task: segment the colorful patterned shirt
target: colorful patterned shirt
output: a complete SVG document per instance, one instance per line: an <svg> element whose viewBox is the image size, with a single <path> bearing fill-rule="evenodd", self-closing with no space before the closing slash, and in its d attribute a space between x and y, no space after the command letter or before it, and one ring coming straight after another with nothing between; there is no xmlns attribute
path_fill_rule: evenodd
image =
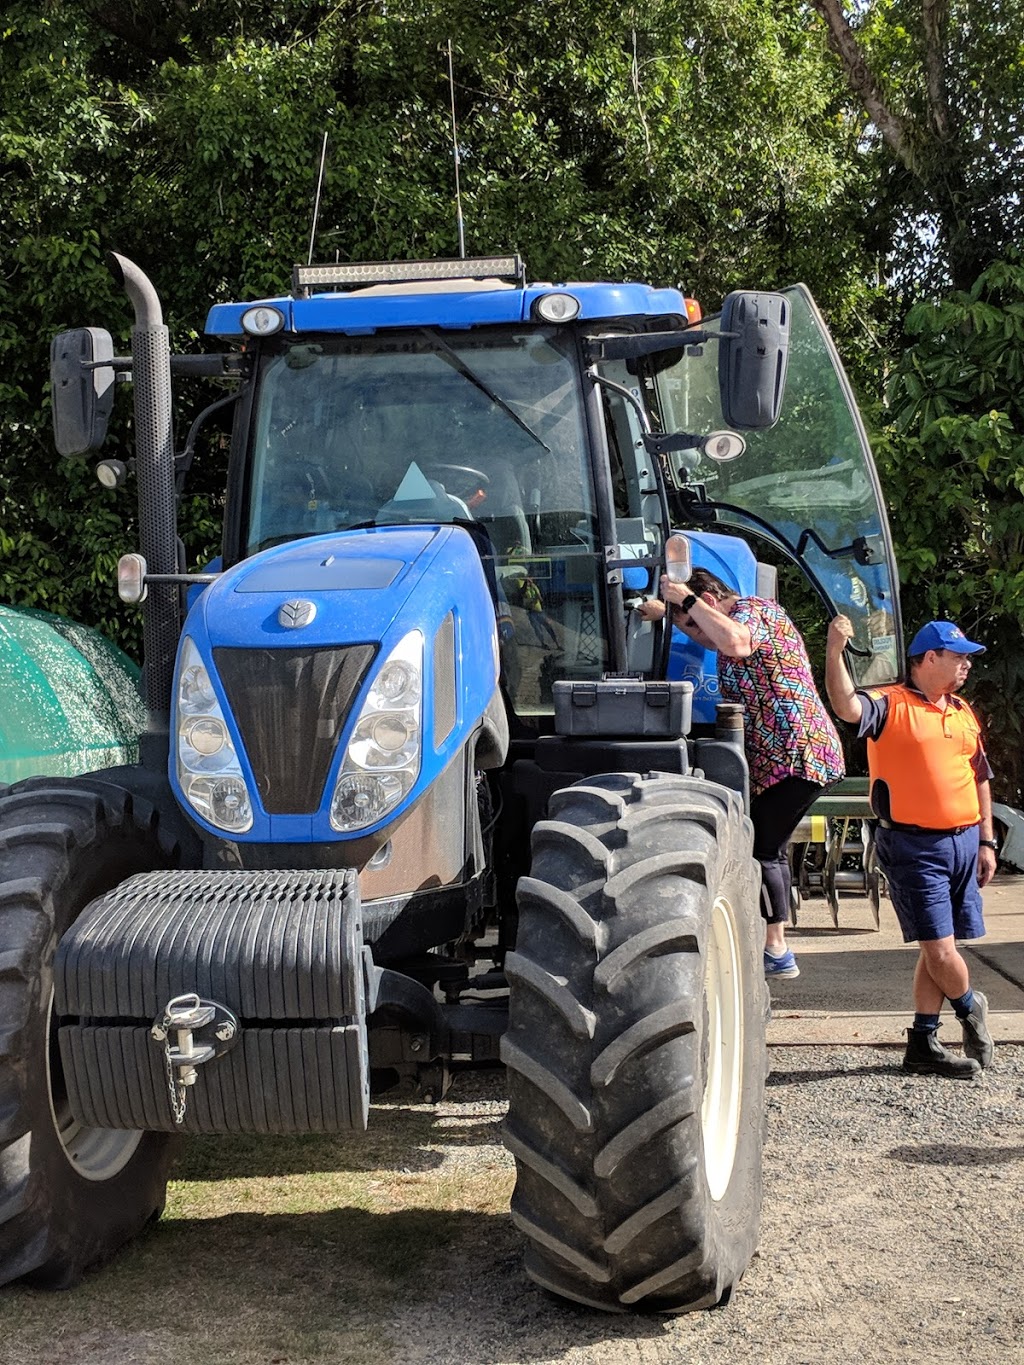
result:
<svg viewBox="0 0 1024 1365"><path fill-rule="evenodd" d="M745 715L745 746L750 771L751 791L754 796L792 775L825 785L844 775L845 767L838 733L817 692L803 639L782 608L772 600L749 597L738 599L729 612L731 619L749 628L754 651L747 658L734 658L718 652L718 669L721 699L743 704Z"/></svg>

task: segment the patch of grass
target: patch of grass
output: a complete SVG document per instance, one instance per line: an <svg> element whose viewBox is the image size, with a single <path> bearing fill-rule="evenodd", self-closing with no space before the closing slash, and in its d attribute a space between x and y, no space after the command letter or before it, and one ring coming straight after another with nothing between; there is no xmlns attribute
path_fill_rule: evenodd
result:
<svg viewBox="0 0 1024 1365"><path fill-rule="evenodd" d="M514 1174L499 1149L493 1113L474 1122L472 1112L451 1122L432 1109L375 1106L368 1134L260 1139L247 1137L190 1140L170 1186L165 1216L154 1228L68 1294L51 1294L16 1286L3 1290L4 1365L383 1365L395 1348L386 1326L391 1310L429 1296L445 1263L460 1247L491 1242L505 1226ZM456 1143L483 1147L469 1167L447 1160L445 1150Z"/></svg>

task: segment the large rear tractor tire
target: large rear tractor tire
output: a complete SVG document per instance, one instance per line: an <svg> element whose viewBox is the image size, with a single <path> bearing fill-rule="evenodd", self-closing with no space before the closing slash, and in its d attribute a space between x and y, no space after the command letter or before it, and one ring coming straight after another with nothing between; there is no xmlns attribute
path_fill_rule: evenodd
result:
<svg viewBox="0 0 1024 1365"><path fill-rule="evenodd" d="M715 1305L727 1299L756 1249L761 1207L767 993L763 971L758 869L751 856L751 826L735 793L689 777L613 774L588 779L553 795L547 820L533 829L531 876L520 880L517 948L505 959L510 988L510 1026L502 1043L510 1100L505 1137L518 1165L511 1217L527 1239L526 1273L557 1295L603 1310L681 1312Z"/></svg>
<svg viewBox="0 0 1024 1365"><path fill-rule="evenodd" d="M89 902L133 874L174 866L177 854L173 841L161 837L154 809L111 786L106 797L68 780L29 779L0 793L0 1284L22 1279L40 1287L65 1288L74 1284L89 1265L105 1259L162 1212L169 1166L178 1139L162 1134L86 1128L74 1121L68 1107L52 1011L54 954L58 941Z"/></svg>

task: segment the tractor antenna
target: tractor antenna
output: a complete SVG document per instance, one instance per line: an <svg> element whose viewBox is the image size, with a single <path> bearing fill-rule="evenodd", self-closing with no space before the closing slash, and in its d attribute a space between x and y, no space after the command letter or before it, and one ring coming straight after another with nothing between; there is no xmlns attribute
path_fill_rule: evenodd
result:
<svg viewBox="0 0 1024 1365"><path fill-rule="evenodd" d="M453 66L453 54L452 41L449 37L447 44L449 88L450 92L451 123L453 148L458 249L459 259L465 259L465 244L460 185L460 156L457 131Z"/></svg>
<svg viewBox="0 0 1024 1365"><path fill-rule="evenodd" d="M320 205L328 138L328 133L325 128L323 138L311 228L307 264L312 266L313 260L314 244Z"/></svg>

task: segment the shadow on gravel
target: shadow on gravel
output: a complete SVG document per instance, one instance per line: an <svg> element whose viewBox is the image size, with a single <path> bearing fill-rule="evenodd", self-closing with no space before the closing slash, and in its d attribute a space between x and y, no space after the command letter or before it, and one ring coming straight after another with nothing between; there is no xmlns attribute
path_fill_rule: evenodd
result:
<svg viewBox="0 0 1024 1365"><path fill-rule="evenodd" d="M502 1147L498 1119L465 1122L453 1128L450 1117L408 1111L377 1120L366 1133L271 1136L189 1137L175 1165L172 1178L179 1181L210 1181L345 1172L371 1172L382 1168L424 1173L438 1168L447 1160L444 1149Z"/></svg>
<svg viewBox="0 0 1024 1365"><path fill-rule="evenodd" d="M879 932L873 928L857 926L836 927L831 925L825 926L798 926L794 924L795 937L801 939L827 938L831 939L842 938L870 938Z"/></svg>
<svg viewBox="0 0 1024 1365"><path fill-rule="evenodd" d="M900 1146L892 1149L886 1154L892 1159L911 1165L966 1166L988 1166L1024 1161L1024 1146L1000 1147L989 1148L956 1146L945 1144L929 1144L918 1146Z"/></svg>
<svg viewBox="0 0 1024 1365"><path fill-rule="evenodd" d="M860 1066L813 1070L772 1070L767 1079L766 1084L769 1088L790 1085L798 1085L853 1077L874 1076L892 1076L898 1073L898 1068L890 1064L875 1064Z"/></svg>

